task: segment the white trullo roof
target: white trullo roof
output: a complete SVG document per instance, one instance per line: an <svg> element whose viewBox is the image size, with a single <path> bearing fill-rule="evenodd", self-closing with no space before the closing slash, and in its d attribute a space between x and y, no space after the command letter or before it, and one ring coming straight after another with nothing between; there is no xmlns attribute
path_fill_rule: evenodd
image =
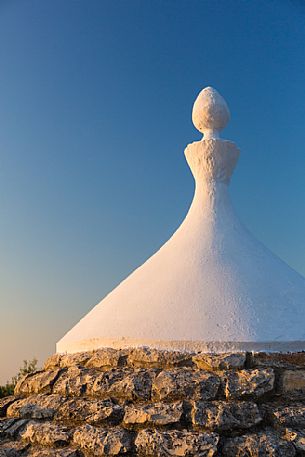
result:
<svg viewBox="0 0 305 457"><path fill-rule="evenodd" d="M230 350L294 350L305 349L305 279L256 240L240 222L231 206L228 190L229 181L239 156L239 150L233 142L219 138L219 131L224 128L230 116L226 103L214 88L208 87L200 92L193 108L193 123L204 135L202 140L189 144L185 150L185 155L196 182L194 198L185 220L171 238L150 258L132 273L71 329L57 344L57 352L74 352L102 347L146 346L159 348L213 351L220 352Z"/></svg>

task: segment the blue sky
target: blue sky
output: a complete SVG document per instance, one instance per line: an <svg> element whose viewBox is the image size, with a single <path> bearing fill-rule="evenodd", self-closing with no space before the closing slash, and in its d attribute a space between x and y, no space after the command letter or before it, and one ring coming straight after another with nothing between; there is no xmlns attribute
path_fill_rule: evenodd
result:
<svg viewBox="0 0 305 457"><path fill-rule="evenodd" d="M183 219L192 198L193 180L182 153L186 144L200 138L191 121L192 104L198 92L207 85L212 85L225 97L231 110L232 120L222 136L235 141L241 149L241 156L231 184L232 199L241 219L259 239L297 270L305 275L305 7L304 1L178 0L64 0L1 0L0 7L0 300L1 311L0 330L1 382L14 374L24 358L38 357L41 361L55 350L55 342L113 287L164 243Z"/></svg>

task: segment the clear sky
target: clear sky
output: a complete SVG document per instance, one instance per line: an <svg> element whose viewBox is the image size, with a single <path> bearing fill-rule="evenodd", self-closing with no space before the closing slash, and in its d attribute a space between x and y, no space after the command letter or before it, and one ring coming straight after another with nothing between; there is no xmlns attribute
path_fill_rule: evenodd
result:
<svg viewBox="0 0 305 457"><path fill-rule="evenodd" d="M193 193L193 180L182 153L186 144L200 138L191 121L192 104L198 92L207 85L212 85L225 97L231 110L232 119L223 136L236 142L241 147L241 156L231 184L231 194L240 218L256 236L294 268L305 275L305 4L303 0L108 0L6 0L1 0L0 5L0 302L1 309L0 330L1 383L14 374L24 358L38 357L41 361L55 350L55 342L110 290L165 242L184 218Z"/></svg>

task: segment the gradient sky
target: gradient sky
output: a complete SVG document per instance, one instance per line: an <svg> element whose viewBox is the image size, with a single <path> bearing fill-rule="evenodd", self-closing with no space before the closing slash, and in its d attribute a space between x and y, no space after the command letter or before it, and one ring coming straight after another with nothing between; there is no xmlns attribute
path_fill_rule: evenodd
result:
<svg viewBox="0 0 305 457"><path fill-rule="evenodd" d="M191 108L198 91L211 84L225 97L231 110L232 119L223 136L236 142L241 147L241 157L231 184L231 194L240 218L256 236L294 268L305 275L305 4L303 0L243 0L81 0L0 0L0 308L0 383L14 375L24 358L38 357L40 362L55 350L55 342L110 290L165 242L184 218L192 197L194 183L183 154L186 144L200 138L191 121Z"/></svg>

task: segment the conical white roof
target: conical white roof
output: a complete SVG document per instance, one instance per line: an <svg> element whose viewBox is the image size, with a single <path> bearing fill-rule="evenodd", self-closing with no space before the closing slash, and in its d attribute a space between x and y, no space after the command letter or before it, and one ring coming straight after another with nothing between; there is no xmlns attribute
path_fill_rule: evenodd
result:
<svg viewBox="0 0 305 457"><path fill-rule="evenodd" d="M207 87L200 92L193 108L193 123L204 135L202 140L189 144L185 150L185 156L194 176L196 184L194 198L186 218L171 238L150 258L99 303L57 343L57 352L74 352L105 347L147 346L161 348L198 350L222 352L229 350L305 350L305 279L256 240L240 222L232 209L228 192L229 182L240 152L234 143L219 138L219 131L224 128L230 116L226 102L213 88Z"/></svg>

